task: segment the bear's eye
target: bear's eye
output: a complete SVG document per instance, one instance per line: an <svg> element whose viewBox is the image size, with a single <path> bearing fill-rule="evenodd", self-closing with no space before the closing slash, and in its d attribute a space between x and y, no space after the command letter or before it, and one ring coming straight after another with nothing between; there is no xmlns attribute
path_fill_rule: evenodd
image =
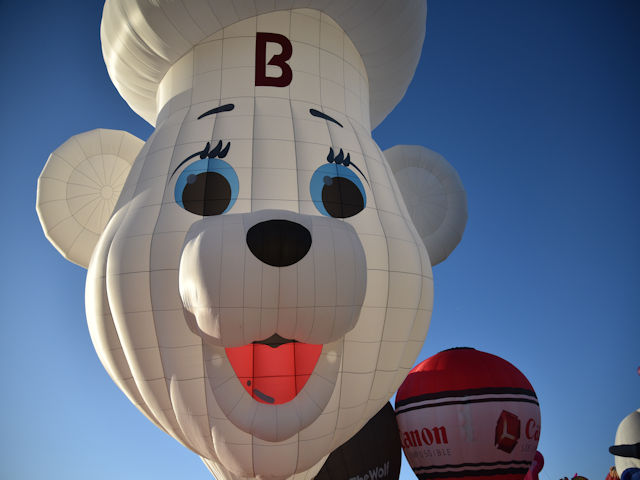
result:
<svg viewBox="0 0 640 480"><path fill-rule="evenodd" d="M347 167L333 163L321 165L313 174L310 183L311 197L318 211L324 215L336 218L347 218L355 215L364 209L366 204L366 194L362 183L355 173Z"/></svg>
<svg viewBox="0 0 640 480"><path fill-rule="evenodd" d="M219 215L228 211L234 204L238 194L239 185L238 178L233 168L226 162L218 158L204 158L189 165L179 176L175 188L175 200L184 209L197 215L206 216Z"/></svg>

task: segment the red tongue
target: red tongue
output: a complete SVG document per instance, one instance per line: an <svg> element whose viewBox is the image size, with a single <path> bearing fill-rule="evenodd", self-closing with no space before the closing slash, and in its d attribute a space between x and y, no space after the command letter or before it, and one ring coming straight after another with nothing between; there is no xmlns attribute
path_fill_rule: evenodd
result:
<svg viewBox="0 0 640 480"><path fill-rule="evenodd" d="M316 365L323 346L294 342L288 342L274 348L265 344L253 343L241 347L227 348L225 350L236 375L248 393L257 401L269 404L281 404L292 400L303 388Z"/></svg>

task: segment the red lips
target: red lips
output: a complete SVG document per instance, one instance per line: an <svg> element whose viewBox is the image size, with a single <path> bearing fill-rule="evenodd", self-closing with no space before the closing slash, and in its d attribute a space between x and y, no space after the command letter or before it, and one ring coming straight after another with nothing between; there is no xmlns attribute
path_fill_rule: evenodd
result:
<svg viewBox="0 0 640 480"><path fill-rule="evenodd" d="M247 392L256 400L262 403L273 404L281 404L291 401L302 389L306 383L317 363L323 346L289 341L276 346L272 346L261 343L252 343L241 347L227 348L225 350L235 373Z"/></svg>

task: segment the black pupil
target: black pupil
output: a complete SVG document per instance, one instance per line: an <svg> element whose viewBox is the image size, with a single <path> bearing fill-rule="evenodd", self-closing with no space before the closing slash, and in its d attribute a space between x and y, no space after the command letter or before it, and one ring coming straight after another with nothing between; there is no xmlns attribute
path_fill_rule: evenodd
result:
<svg viewBox="0 0 640 480"><path fill-rule="evenodd" d="M231 188L228 182L224 176L216 172L205 172L190 176L182 194L182 201L185 209L194 214L205 216L218 215L223 213L228 206L231 200Z"/></svg>
<svg viewBox="0 0 640 480"><path fill-rule="evenodd" d="M339 218L347 218L357 214L364 209L364 199L359 189L353 182L346 178L342 177L332 177L330 182L325 181L322 191L322 201L326 210L332 217Z"/></svg>

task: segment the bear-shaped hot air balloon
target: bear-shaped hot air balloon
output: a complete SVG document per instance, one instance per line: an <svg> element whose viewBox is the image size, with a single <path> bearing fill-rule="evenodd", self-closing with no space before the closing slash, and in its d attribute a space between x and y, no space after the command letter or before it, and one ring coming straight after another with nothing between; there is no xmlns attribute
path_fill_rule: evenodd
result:
<svg viewBox="0 0 640 480"><path fill-rule="evenodd" d="M354 435L388 401L413 365L427 333L433 301L432 265L444 260L460 241L466 223L466 197L456 171L439 155L423 147L397 146L382 153L370 133L402 98L418 62L425 31L426 7L424 0L367 2L310 0L231 2L224 0L106 0L100 36L105 62L113 83L132 109L156 127L146 142L120 131L95 130L72 137L52 153L38 181L37 211L47 237L68 260L87 268L86 311L91 337L103 366L119 387L150 420L216 468L235 477L281 478L317 473L327 455Z"/></svg>
<svg viewBox="0 0 640 480"><path fill-rule="evenodd" d="M412 370L398 390L395 407L404 454L419 479L456 479L470 478L485 480L523 480L535 457L540 433L540 411L537 397L527 378L514 366L502 358L470 348L454 348L439 353L423 361Z"/></svg>

